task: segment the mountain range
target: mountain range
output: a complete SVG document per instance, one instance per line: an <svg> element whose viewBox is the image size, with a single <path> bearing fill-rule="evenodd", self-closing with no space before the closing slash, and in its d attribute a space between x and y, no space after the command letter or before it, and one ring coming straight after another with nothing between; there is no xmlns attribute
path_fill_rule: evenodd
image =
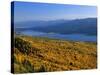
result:
<svg viewBox="0 0 100 75"><path fill-rule="evenodd" d="M15 31L18 31L31 30L43 32L50 33L52 32L53 33L68 34L84 34L93 35L97 35L97 18L84 18L86 19L81 19L67 20L59 20L45 21L35 21L23 22L15 25Z"/></svg>

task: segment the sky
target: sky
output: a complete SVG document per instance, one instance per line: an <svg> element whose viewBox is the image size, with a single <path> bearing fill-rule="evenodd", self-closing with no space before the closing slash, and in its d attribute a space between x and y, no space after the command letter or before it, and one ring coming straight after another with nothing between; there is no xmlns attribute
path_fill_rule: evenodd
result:
<svg viewBox="0 0 100 75"><path fill-rule="evenodd" d="M17 22L35 20L41 20L45 21L54 20L65 19L63 20L76 19L86 18L90 18L93 17L91 18L97 17L97 7L95 6L79 5L75 5L61 4L56 4L44 3L28 2L21 2L15 1L14 4L14 21Z"/></svg>

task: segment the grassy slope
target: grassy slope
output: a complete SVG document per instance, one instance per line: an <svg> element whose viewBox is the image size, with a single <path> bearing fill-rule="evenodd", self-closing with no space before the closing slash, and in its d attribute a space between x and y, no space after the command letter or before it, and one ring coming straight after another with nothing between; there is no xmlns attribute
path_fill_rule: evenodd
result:
<svg viewBox="0 0 100 75"><path fill-rule="evenodd" d="M40 72L57 71L73 70L88 69L92 69L96 68L97 64L97 55L96 51L97 53L96 43L88 42L79 42L67 41L54 39L42 38L36 37L20 36L16 36L15 39L14 57L14 73L36 72Z"/></svg>

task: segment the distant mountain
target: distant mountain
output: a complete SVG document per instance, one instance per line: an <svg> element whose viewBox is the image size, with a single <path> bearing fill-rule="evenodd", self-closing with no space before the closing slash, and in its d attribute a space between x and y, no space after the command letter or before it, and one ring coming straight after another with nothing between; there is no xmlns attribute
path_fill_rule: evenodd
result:
<svg viewBox="0 0 100 75"><path fill-rule="evenodd" d="M19 22L15 22L15 25L14 23L15 28L29 28L33 27L31 28L36 27L41 27L47 26L51 25L49 26L54 25L68 21L66 20L55 20L47 21L37 20L39 21L35 20L37 21L27 21Z"/></svg>
<svg viewBox="0 0 100 75"><path fill-rule="evenodd" d="M47 22L45 21L25 21L21 22L16 22L14 26L16 27L14 28L28 28L32 27L41 26L42 24L42 26Z"/></svg>
<svg viewBox="0 0 100 75"><path fill-rule="evenodd" d="M68 34L74 34L72 33L76 34L74 33L81 34L96 35L97 35L97 18L86 18L84 19L67 20L62 20L48 21L40 23L40 25L35 26L37 25L31 27L25 28L17 28L17 30L31 30L45 32L50 33L51 32L55 33Z"/></svg>

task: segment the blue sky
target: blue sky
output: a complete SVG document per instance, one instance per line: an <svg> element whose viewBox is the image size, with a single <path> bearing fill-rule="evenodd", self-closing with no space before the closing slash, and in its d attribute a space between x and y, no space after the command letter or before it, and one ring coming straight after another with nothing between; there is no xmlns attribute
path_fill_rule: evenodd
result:
<svg viewBox="0 0 100 75"><path fill-rule="evenodd" d="M18 2L14 2L14 18L15 22L27 21L34 20L51 20L66 19L64 20L68 19L66 20L71 19L77 19L84 18L97 17L97 7L95 6L90 6L76 5L60 4L55 4L41 3L37 3L31 2L33 3L29 2L20 2L16 1Z"/></svg>

